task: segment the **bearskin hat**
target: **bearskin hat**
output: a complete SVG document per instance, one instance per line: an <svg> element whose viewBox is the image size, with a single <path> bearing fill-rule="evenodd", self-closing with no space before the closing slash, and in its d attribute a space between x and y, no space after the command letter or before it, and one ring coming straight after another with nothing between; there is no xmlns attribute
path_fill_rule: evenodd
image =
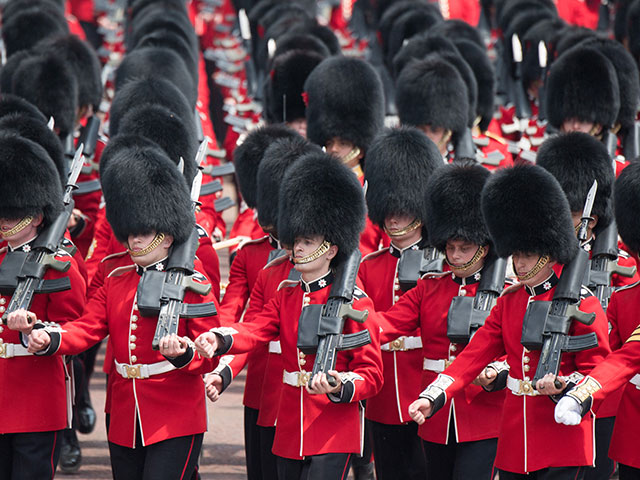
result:
<svg viewBox="0 0 640 480"><path fill-rule="evenodd" d="M637 61L640 61L640 27L639 29L640 21L640 1L636 0L630 6L627 13L627 29L629 49L631 53Z"/></svg>
<svg viewBox="0 0 640 480"><path fill-rule="evenodd" d="M140 38L133 49L138 49L146 47L154 47L165 48L173 51L179 55L183 60L188 68L189 73L194 82L198 82L198 53L192 50L187 40L182 36L170 30L164 29L158 29Z"/></svg>
<svg viewBox="0 0 640 480"><path fill-rule="evenodd" d="M390 38L392 30L397 20L407 13L410 13L418 9L422 8L437 16L439 14L442 21L442 16L437 6L431 6L423 4L414 0L405 0L403 1L397 1L392 5L386 9L380 20L379 25L380 38L382 43L383 54L386 59L391 51L390 46L391 42ZM394 55L398 52L396 48ZM402 45L400 44L398 48Z"/></svg>
<svg viewBox="0 0 640 480"><path fill-rule="evenodd" d="M45 9L57 8L58 12L64 14L64 6L65 2L60 0L13 0L6 2L2 9L2 15L3 21L8 21L13 16L18 13L20 13L27 9L32 9L36 6Z"/></svg>
<svg viewBox="0 0 640 480"><path fill-rule="evenodd" d="M176 86L166 79L153 77L147 77L137 80L133 80L129 82L116 92L110 109L109 118L109 133L111 138L118 134L120 121L123 116L131 109L137 106L148 104L156 104L164 106L174 113L182 119L194 118L194 110L189 104L188 100Z"/></svg>
<svg viewBox="0 0 640 480"><path fill-rule="evenodd" d="M480 31L462 20L456 19L450 19L437 24L430 30L430 34L444 36L455 42L462 40L470 41L480 48L485 49L486 47Z"/></svg>
<svg viewBox="0 0 640 480"><path fill-rule="evenodd" d="M638 212L640 208L640 163L632 163L622 171L615 183L614 196L615 214L615 218L620 236L625 245L637 255L640 250L640 222L638 222Z"/></svg>
<svg viewBox="0 0 640 480"><path fill-rule="evenodd" d="M385 220L389 215L410 215L421 221L425 226L426 218L425 191L427 183L435 170L443 164L441 155L434 143L420 131L412 127L399 127L401 128L387 130L376 137L368 153L365 168L365 178L367 182L366 200L368 208L368 215L372 222L383 228Z"/></svg>
<svg viewBox="0 0 640 480"><path fill-rule="evenodd" d="M612 196L615 177L607 150L604 144L588 134L576 132L556 136L548 139L541 146L538 152L536 163L547 170L558 180L566 195L572 212L582 212L586 198L594 180L598 181L598 188L592 211L598 218L596 233L609 225L613 218Z"/></svg>
<svg viewBox="0 0 640 480"><path fill-rule="evenodd" d="M394 76L397 78L408 63L412 60L420 60L432 53L443 53L448 52L456 54L458 50L452 40L440 35L422 34L424 35L418 35L409 40L395 56L393 60L393 68Z"/></svg>
<svg viewBox="0 0 640 480"><path fill-rule="evenodd" d="M4 40L7 56L9 57L17 51L29 49L41 40L45 38L68 34L69 30L62 11L54 6L49 2L43 2L37 6L17 12L8 19L4 18L2 29L2 35Z"/></svg>
<svg viewBox="0 0 640 480"><path fill-rule="evenodd" d="M536 253L540 255L547 255L563 264L569 263L577 252L578 244L572 221L569 204L562 188L553 175L541 167L533 165L519 165L512 168L496 171L487 182L481 197L481 205L483 216L498 256L507 257L515 252Z"/></svg>
<svg viewBox="0 0 640 480"><path fill-rule="evenodd" d="M100 177L104 176L111 159L120 155L124 151L136 147L142 148L147 147L161 149L161 147L151 140L138 135L124 134L119 134L108 141L101 155L99 165L100 173Z"/></svg>
<svg viewBox="0 0 640 480"><path fill-rule="evenodd" d="M30 50L22 50L13 54L2 67L0 71L0 91L7 93L11 93L13 88L13 77L16 71L24 59L34 56L34 52Z"/></svg>
<svg viewBox="0 0 640 480"><path fill-rule="evenodd" d="M149 104L132 108L122 119L120 124L123 132L134 135L139 135L151 140L161 147L167 155L176 165L181 157L184 161L184 176L190 182L198 171L195 159L198 148L197 132L193 116L183 120L164 106Z"/></svg>
<svg viewBox="0 0 640 480"><path fill-rule="evenodd" d="M258 128L249 133L242 144L235 149L233 161L235 166L237 180L242 197L246 204L251 208L256 208L257 204L257 174L259 166L265 151L274 141L284 138L296 138L300 135L293 130L281 124L274 124Z"/></svg>
<svg viewBox="0 0 640 480"><path fill-rule="evenodd" d="M548 61L554 58L554 53L558 38L566 28L566 24L562 19L556 18L547 18L539 21L529 28L523 38L521 39L524 52L522 64L522 80L526 90L536 81L542 78L542 71L539 61L539 42L544 40L548 55Z"/></svg>
<svg viewBox="0 0 640 480"><path fill-rule="evenodd" d="M12 133L0 133L0 167L3 173L0 179L0 217L10 219L20 219L26 216L43 214L45 226L51 224L63 210L63 192L58 171L44 148L32 141Z"/></svg>
<svg viewBox="0 0 640 480"><path fill-rule="evenodd" d="M257 176L257 193L258 219L261 226L276 228L278 223L279 193L281 184L287 170L296 160L308 154L321 154L321 148L300 137L293 137L291 138L284 138L274 141L265 151L259 166Z"/></svg>
<svg viewBox="0 0 640 480"><path fill-rule="evenodd" d="M142 15L137 16L132 21L125 38L125 42L128 48L138 43L141 38L154 31L164 29L172 31L182 36L188 41L191 48L198 49L198 39L193 26L186 14L179 14L168 15L166 9L159 5L149 5L145 10Z"/></svg>
<svg viewBox="0 0 640 480"><path fill-rule="evenodd" d="M187 240L195 225L195 221L190 196L190 190L184 177L163 151L158 148L142 147L132 147L111 158L109 167L101 179L106 206L106 216L117 239L121 242L125 242L129 235L144 234L154 232L172 235L176 244Z"/></svg>
<svg viewBox="0 0 640 480"><path fill-rule="evenodd" d="M19 95L35 105L47 118L53 117L55 121L55 126L62 138L73 132L75 127L78 95L78 83L70 66L61 58L56 55L46 54L27 58L23 60L13 75L13 84L12 93Z"/></svg>
<svg viewBox="0 0 640 480"><path fill-rule="evenodd" d="M274 57L274 60L282 55L294 50L303 50L307 52L312 52L318 54L324 58L329 57L331 53L324 43L318 38L310 34L298 33L288 33L278 38L276 42L276 49Z"/></svg>
<svg viewBox="0 0 640 480"><path fill-rule="evenodd" d="M293 245L297 237L319 235L332 244L338 246L338 253L332 264L337 265L352 251L358 248L360 234L364 228L366 211L363 189L354 173L336 158L324 153L307 154L290 166L281 184L279 201L278 232L280 241L286 245Z"/></svg>
<svg viewBox="0 0 640 480"><path fill-rule="evenodd" d="M24 113L16 112L0 117L0 131L4 133L14 133L22 137L32 141L43 147L53 162L59 174L61 185L66 185L68 176L67 167L67 163L61 141L59 139L43 120L34 118Z"/></svg>
<svg viewBox="0 0 640 480"><path fill-rule="evenodd" d="M13 113L19 113L28 115L28 116L46 123L48 120L40 110L34 105L23 98L10 94L4 93L0 95L0 118Z"/></svg>
<svg viewBox="0 0 640 480"><path fill-rule="evenodd" d="M307 110L307 135L310 140L323 147L330 138L338 137L351 142L365 152L373 139L383 126L385 109L382 83L376 71L366 61L350 57L337 56L326 59L315 68L306 80L305 87L308 101Z"/></svg>
<svg viewBox="0 0 640 480"><path fill-rule="evenodd" d="M265 96L267 122L276 123L306 118L306 107L303 99L304 83L311 72L325 58L317 53L300 50L294 50L282 55L275 57L270 75L267 81Z"/></svg>
<svg viewBox="0 0 640 480"><path fill-rule="evenodd" d="M470 109L466 85L459 71L451 64L437 55L431 55L420 61L413 61L404 68L396 83L396 103L401 124L416 126L427 125L442 127L457 133L466 129Z"/></svg>
<svg viewBox="0 0 640 480"><path fill-rule="evenodd" d="M414 36L428 31L432 27L442 21L442 17L437 6L431 5L424 3L415 3L415 6L401 15L394 21L389 34L387 50L388 59L390 63L401 48L405 41L409 40Z"/></svg>
<svg viewBox="0 0 640 480"><path fill-rule="evenodd" d="M430 244L444 253L448 239L462 239L480 246L490 244L490 238L487 227L483 218L480 204L481 192L490 174L488 170L477 164L446 165L434 172L425 190L426 216L427 228Z"/></svg>
<svg viewBox="0 0 640 480"><path fill-rule="evenodd" d="M309 25L300 25L291 29L291 34L298 34L307 33L321 40L323 44L327 47L331 55L337 55L341 54L341 47L338 38L332 30L326 26L318 24L317 22L307 22ZM277 39L280 40L281 36Z"/></svg>
<svg viewBox="0 0 640 480"><path fill-rule="evenodd" d="M620 99L618 82L615 70L612 64L603 54L592 48L583 48L579 46L564 53L552 64L547 82L547 108L549 123L558 130L564 121L573 118L583 121L599 124L608 129L615 123L620 107Z"/></svg>
<svg viewBox="0 0 640 480"><path fill-rule="evenodd" d="M457 51L454 53L444 52L438 55L457 69L465 83L468 100L469 108L467 114L467 125L470 129L474 125L477 115L476 111L477 107L478 85L473 71L469 65Z"/></svg>
<svg viewBox="0 0 640 480"><path fill-rule="evenodd" d="M511 0L503 3L501 8L496 8L496 16L499 28L502 32L506 32L514 18L524 12L536 13L543 9L549 11L557 17L557 10L553 1L554 0Z"/></svg>

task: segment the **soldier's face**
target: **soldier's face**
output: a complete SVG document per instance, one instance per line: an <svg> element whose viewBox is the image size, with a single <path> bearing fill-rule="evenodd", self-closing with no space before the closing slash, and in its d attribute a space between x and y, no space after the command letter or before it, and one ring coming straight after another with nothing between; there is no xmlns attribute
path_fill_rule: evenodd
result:
<svg viewBox="0 0 640 480"><path fill-rule="evenodd" d="M326 142L325 147L327 153L343 160L349 156L349 160L346 164L350 167L356 166L363 157L363 153L359 151L357 155L350 155L356 148L355 144L339 137L333 137Z"/></svg>
<svg viewBox="0 0 640 480"><path fill-rule="evenodd" d="M167 257L169 249L173 242L173 237L167 235L158 246L147 253L139 256L132 256L132 260L137 264L144 267L158 262ZM141 252L148 247L156 239L156 232L144 234L129 235L127 241L127 246L129 250L135 254Z"/></svg>
<svg viewBox="0 0 640 480"><path fill-rule="evenodd" d="M313 280L327 272L330 267L330 261L334 258L337 253L337 247L332 244L328 251L321 255L317 258L307 263L296 264L295 268L302 273L306 280ZM325 239L321 236L302 236L295 239L292 252L294 259L304 259L318 250ZM309 278L305 278L308 274Z"/></svg>
<svg viewBox="0 0 640 480"><path fill-rule="evenodd" d="M480 259L472 264L470 264L480 247L480 246L472 242L460 239L449 239L446 244L446 256L452 270L458 277L465 277L477 271L482 267L484 258L488 252L488 247L485 247L485 250Z"/></svg>
<svg viewBox="0 0 640 480"><path fill-rule="evenodd" d="M600 132L595 132L597 125L591 122L587 122L576 119L567 119L562 123L561 130L565 133L575 132L579 132L586 133L592 135ZM600 128L597 129L600 130Z"/></svg>
<svg viewBox="0 0 640 480"><path fill-rule="evenodd" d="M288 126L297 132L306 139L307 133L307 122L305 118L300 118L302 119L297 119L286 123L287 125Z"/></svg>
<svg viewBox="0 0 640 480"><path fill-rule="evenodd" d="M386 230L392 234L401 231L411 224L416 219L412 216L395 214L397 215L390 215L385 218L385 223L384 223ZM401 236L397 236L392 238L393 243L399 248L403 248L416 242L420 239L422 232L421 228L416 228Z"/></svg>
<svg viewBox="0 0 640 480"><path fill-rule="evenodd" d="M433 126L429 125L421 125L417 127L431 140L435 143L439 150L441 154L445 154L447 150L448 134L448 130L442 127Z"/></svg>
<svg viewBox="0 0 640 480"><path fill-rule="evenodd" d="M29 224L19 231L12 235L6 235L24 219L14 219L0 218L0 238L4 239L13 247L19 246L30 241L37 236L38 226L42 223L43 217L41 214L35 217Z"/></svg>
<svg viewBox="0 0 640 480"><path fill-rule="evenodd" d="M512 255L513 264L516 274L520 277L526 276L536 265L540 258L540 254L527 252L517 252ZM555 265L555 261L549 260L536 275L529 279L520 281L527 286L534 286L539 284L548 278L551 274L553 265Z"/></svg>

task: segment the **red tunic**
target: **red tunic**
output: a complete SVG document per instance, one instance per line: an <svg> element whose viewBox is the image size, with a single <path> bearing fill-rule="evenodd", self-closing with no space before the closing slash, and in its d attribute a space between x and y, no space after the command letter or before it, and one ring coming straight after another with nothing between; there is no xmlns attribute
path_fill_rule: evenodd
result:
<svg viewBox="0 0 640 480"><path fill-rule="evenodd" d="M500 427L496 461L496 467L510 472L523 473L535 471L549 467L592 465L594 460L593 422L590 416L577 427L557 424L554 420L554 403L545 396L518 395L507 391ZM452 378L455 382L446 389L447 396L455 396L475 378L489 361L506 352L511 377L518 380L530 380L537 367L540 351L527 351L520 343L522 332L523 319L528 303L532 300L551 300L556 287L549 284L549 290L532 296L527 288L517 285L507 290L499 299L485 323L457 359L443 374ZM596 312L596 319L590 327L574 321L568 334L577 335L595 332L598 339L598 347L580 352L563 354L560 375L568 375L576 371L586 374L609 353L607 320L598 301L593 295L581 300L580 309L585 312ZM554 271L559 274L562 266L555 266Z"/></svg>
<svg viewBox="0 0 640 480"><path fill-rule="evenodd" d="M357 299L352 306L357 310L367 309L371 314L365 325L349 320L345 324L344 333L352 333L367 328L371 335L372 343L350 351L338 352L336 370L340 372L351 372L352 396L342 399L342 403L335 403L326 395L310 395L305 388L283 384L273 449L275 455L293 459L328 453L360 453L364 439L363 430L363 413L360 401L375 395L382 385L382 364L379 351L378 326L372 318L373 304L361 291L356 290ZM251 351L258 345L280 338L284 371L305 373L312 370L315 355L305 355L297 349L298 321L304 304L322 304L326 302L330 290L328 286L309 292L303 291L301 282L284 281L275 296L253 322L237 324L221 333L233 335L233 342L229 353L241 353Z"/></svg>
<svg viewBox="0 0 640 480"><path fill-rule="evenodd" d="M0 424L0 434L12 433L52 431L67 428L71 421L67 414L67 401L71 402L71 398L67 399L65 383L65 367L62 357L48 357L31 355L6 358L6 344L21 344L19 332L0 325L0 353L0 381L3 386L0 390L0 411L4 412ZM45 279L70 278L71 290L48 294L35 294L30 310L43 322L51 322L66 328L68 322L80 316L84 307L86 284L75 261L65 253L60 253L56 259L63 261L71 261L71 267L65 274L49 268L45 274ZM11 295L0 295L0 315L4 313L11 300ZM0 263L4 260L7 250L6 246L0 252Z"/></svg>
<svg viewBox="0 0 640 480"><path fill-rule="evenodd" d="M414 348L406 351L382 350L384 385L378 394L367 401L366 410L367 419L386 424L402 424L411 420L408 414L408 407L418 396L421 391L420 382L422 375L422 348ZM399 257L392 254L388 247L365 257L360 266L358 277L365 291L372 301L377 312L383 312L389 310L404 293L401 289L397 277L397 268ZM408 336L419 338L420 332L419 328L415 328ZM400 341L404 341L405 337L400 337ZM386 347L392 346L391 341ZM399 251L394 248L395 253Z"/></svg>

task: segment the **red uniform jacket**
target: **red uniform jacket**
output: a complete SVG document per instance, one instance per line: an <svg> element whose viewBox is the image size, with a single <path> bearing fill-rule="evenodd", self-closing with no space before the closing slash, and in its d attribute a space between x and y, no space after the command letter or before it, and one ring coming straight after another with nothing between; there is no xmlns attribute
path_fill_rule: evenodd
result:
<svg viewBox="0 0 640 480"><path fill-rule="evenodd" d="M345 373L342 396L331 399L326 395L311 395L302 387L295 387L288 384L283 384L273 449L273 453L286 458L299 459L304 456L331 453L358 453L362 450L364 419L360 401L375 395L382 385L382 364L379 350L378 327L371 315L364 325L348 320L345 324L345 334L368 328L373 342L361 348L337 353L336 371ZM297 347L299 317L305 305L326 303L330 289L331 273L311 283L283 281L275 297L265 308L263 312L250 323L243 323L221 329L218 333L225 335L225 345L232 345L228 353L241 353L251 351L258 345L280 338L283 364L286 372L299 372L303 374L312 370L315 355L304 355ZM357 288L353 308L373 312L373 303Z"/></svg>
<svg viewBox="0 0 640 480"><path fill-rule="evenodd" d="M131 448L135 445L136 422L139 422L143 445L148 445L175 437L203 433L207 427L205 396L202 374L212 370L214 361L203 359L194 353L193 358L178 369L143 379L125 378L113 370L110 375L110 393L112 405L110 427L108 437L111 442ZM109 335L115 361L124 364L151 364L166 360L159 352L152 350L151 345L158 318L140 316L135 299L136 291L141 277L134 266L126 266L111 272L104 285L88 303L82 316L71 324L66 325L57 340L52 335L51 353L78 354ZM193 319L180 319L178 335L194 339L200 334L220 324L216 317ZM211 293L205 297L189 292L185 296L186 303L217 302ZM199 283L209 283L205 276L200 275Z"/></svg>
<svg viewBox="0 0 640 480"><path fill-rule="evenodd" d="M545 395L535 396L517 395L509 390L506 395L500 428L496 461L496 467L510 472L521 473L530 472L550 467L593 465L593 423L591 417L587 418L577 427L557 424L554 419L554 402ZM521 345L523 319L529 300L552 300L557 277L552 277L532 291L519 284L505 290L482 327L452 365L442 373L455 381L446 390L447 396L455 396L464 389L492 359L505 353L511 377L520 380L530 380L535 372L540 355L540 351L529 351ZM607 320L596 297L588 296L581 300L580 309L585 312L596 312L596 319L590 327L574 321L568 334L577 335L595 332L598 339L598 347L580 352L563 354L560 375L568 375L576 371L585 375L609 353ZM556 275L560 274L561 266L554 267Z"/></svg>
<svg viewBox="0 0 640 480"><path fill-rule="evenodd" d="M260 226L257 220L257 212L254 210L249 208L242 202L239 213L230 231L230 238L243 237L252 240L260 239L265 236L265 232ZM232 247L230 250L231 254L236 251L239 247Z"/></svg>
<svg viewBox="0 0 640 480"><path fill-rule="evenodd" d="M450 271L439 274L428 274L418 281L418 285L407 293L388 311L380 315L386 321L382 325L381 342L387 341L399 335L409 334L419 327L421 332L423 348L422 353L424 359L450 361L466 348L464 344L452 344L447 336L447 316L451 301L456 296L475 296L481 274L466 278L455 277ZM448 444L449 431L452 421L455 428L457 442L474 441L497 437L499 423L505 394L498 392L487 392L479 386L469 385L454 395L448 396L446 405L430 419L419 427L418 435L426 441L443 444ZM423 388L435 380L438 374L431 370L422 370L422 384ZM499 353L484 363L483 367L498 357Z"/></svg>
<svg viewBox="0 0 640 480"><path fill-rule="evenodd" d="M411 420L408 414L408 407L418 396L421 391L420 381L422 374L422 348L415 348L404 351L393 350L393 341L387 344L388 350L382 350L384 382L382 389L378 394L367 401L366 410L367 419L386 424L402 424ZM369 255L364 258L360 266L358 277L365 291L372 301L377 312L383 312L389 310L404 293L399 286L397 275L397 267L401 251L392 246ZM417 327L409 333L410 337L419 338L421 330ZM402 336L397 342L404 342L406 337Z"/></svg>
<svg viewBox="0 0 640 480"><path fill-rule="evenodd" d="M20 333L0 324L0 381L3 386L0 390L0 409L3 413L0 425L0 434L26 432L39 432L65 429L71 421L67 408L68 399L65 384L65 367L62 357L55 358L30 355L7 358L7 344L21 345ZM70 290L50 294L35 294L30 310L42 321L63 326L68 322L80 316L84 307L86 284L74 259L61 252L56 259L63 261L71 261L71 266L65 274L49 268L45 274L45 279L69 278L71 285ZM0 295L0 315L4 313L11 300L11 295ZM4 260L8 247L0 249L0 263Z"/></svg>

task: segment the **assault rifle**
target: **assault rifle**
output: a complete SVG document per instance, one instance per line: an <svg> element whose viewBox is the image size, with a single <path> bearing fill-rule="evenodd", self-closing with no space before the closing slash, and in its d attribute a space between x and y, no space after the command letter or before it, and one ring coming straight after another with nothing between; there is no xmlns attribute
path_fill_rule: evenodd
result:
<svg viewBox="0 0 640 480"><path fill-rule="evenodd" d="M400 287L403 291L407 291L416 286L418 279L426 273L437 272L442 272L443 268L443 258L436 248L431 246L428 246L422 249L416 250L409 249L402 252L398 265L398 279Z"/></svg>

